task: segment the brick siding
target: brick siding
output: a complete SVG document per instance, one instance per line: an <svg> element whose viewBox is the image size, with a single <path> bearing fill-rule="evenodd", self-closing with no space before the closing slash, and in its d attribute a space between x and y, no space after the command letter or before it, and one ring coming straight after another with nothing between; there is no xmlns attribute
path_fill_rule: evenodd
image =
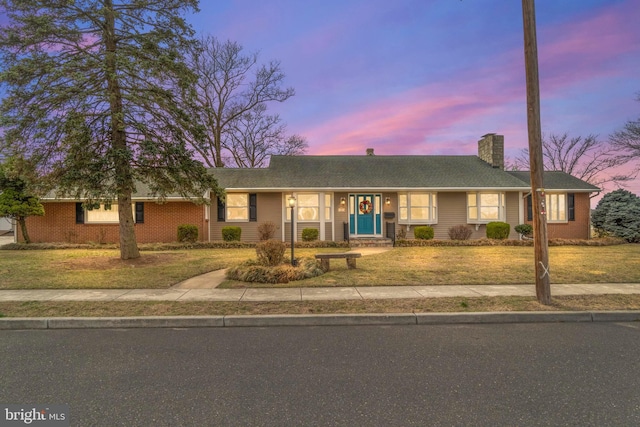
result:
<svg viewBox="0 0 640 427"><path fill-rule="evenodd" d="M590 236L590 215L591 211L589 193L575 193L575 221L569 221L565 223L547 223L547 234L549 239L557 238L570 239L588 239ZM525 221L530 225L533 221Z"/></svg>
<svg viewBox="0 0 640 427"><path fill-rule="evenodd" d="M75 202L43 202L45 215L41 217L28 217L27 222L27 228L32 242L58 242L81 243L91 242L102 243L119 243L119 235L118 224L76 224L75 207ZM158 204L154 202L144 202L144 223L135 224L136 239L138 243L173 242L177 240L177 227L181 224L190 224L198 226L199 232L199 240L204 241L208 240L207 229L207 223L204 212L206 207L183 201ZM19 240L23 240L19 232Z"/></svg>

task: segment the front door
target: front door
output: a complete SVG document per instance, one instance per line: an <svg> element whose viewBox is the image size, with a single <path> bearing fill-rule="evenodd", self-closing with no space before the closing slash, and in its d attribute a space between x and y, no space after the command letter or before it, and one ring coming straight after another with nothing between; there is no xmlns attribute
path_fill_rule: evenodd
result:
<svg viewBox="0 0 640 427"><path fill-rule="evenodd" d="M369 194L357 195L356 202L356 211L357 233L359 235L372 235L375 233L374 224L374 217L375 211L374 200L374 196Z"/></svg>

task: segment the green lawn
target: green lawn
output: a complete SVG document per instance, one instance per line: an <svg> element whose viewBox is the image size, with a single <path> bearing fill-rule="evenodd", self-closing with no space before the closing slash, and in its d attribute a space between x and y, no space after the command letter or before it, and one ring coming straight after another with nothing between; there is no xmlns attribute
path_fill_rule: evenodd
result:
<svg viewBox="0 0 640 427"><path fill-rule="evenodd" d="M117 250L64 249L60 250L46 250L0 251L0 289L125 288L167 288L183 280L209 271L225 268L255 256L254 249L203 249L144 252L139 260L121 261ZM319 277L277 286L360 286L395 285L515 284L533 283L533 247L486 246L482 247L432 247L396 248L381 254L361 257L357 262L357 270L347 270L345 260L332 260L330 272ZM623 282L640 283L640 245L620 245L616 246L567 246L550 248L551 283L590 283ZM343 251L343 249L296 249L296 257L311 256L316 252ZM261 286L228 281L220 287Z"/></svg>

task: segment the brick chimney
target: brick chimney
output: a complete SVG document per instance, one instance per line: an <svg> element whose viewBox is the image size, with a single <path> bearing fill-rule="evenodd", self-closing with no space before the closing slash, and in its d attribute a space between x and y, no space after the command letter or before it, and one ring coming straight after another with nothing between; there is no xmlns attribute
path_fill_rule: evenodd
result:
<svg viewBox="0 0 640 427"><path fill-rule="evenodd" d="M366 155L369 156L374 156L374 149L372 148L367 148L366 151Z"/></svg>
<svg viewBox="0 0 640 427"><path fill-rule="evenodd" d="M494 168L504 169L504 136L493 133L485 134L479 142L478 140L478 154L479 158L488 163Z"/></svg>

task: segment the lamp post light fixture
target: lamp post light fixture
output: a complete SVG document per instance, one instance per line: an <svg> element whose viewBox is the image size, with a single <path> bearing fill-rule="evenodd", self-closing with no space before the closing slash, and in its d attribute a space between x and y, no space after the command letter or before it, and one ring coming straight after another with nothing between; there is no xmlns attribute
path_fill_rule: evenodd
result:
<svg viewBox="0 0 640 427"><path fill-rule="evenodd" d="M296 202L295 196L291 195L288 199L288 204L291 209L291 265L295 267L296 266L296 262L294 256L294 210Z"/></svg>

